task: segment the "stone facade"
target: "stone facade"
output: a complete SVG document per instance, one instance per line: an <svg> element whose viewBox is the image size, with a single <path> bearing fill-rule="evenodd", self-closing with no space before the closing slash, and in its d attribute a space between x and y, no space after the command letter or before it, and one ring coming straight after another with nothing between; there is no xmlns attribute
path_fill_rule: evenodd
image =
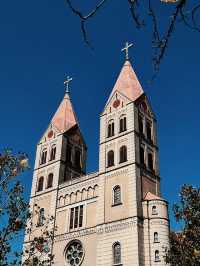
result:
<svg viewBox="0 0 200 266"><path fill-rule="evenodd" d="M33 210L36 204L45 210L45 215L53 215L55 219L55 236L50 250L55 256L55 266L79 265L86 266L164 266L164 252L168 244L169 224L167 202L161 198L157 140L156 135L156 119L148 100L142 89L129 61L126 61L107 103L100 117L99 172L85 175L86 153L87 149L75 116L69 95L65 96L58 110L37 147L35 167L30 200L30 204ZM25 235L25 245L38 233L36 229L33 235ZM55 154L51 153L54 146L56 149ZM38 222L36 217L33 226ZM53 175L53 180L48 179ZM69 123L68 119L74 123Z"/></svg>

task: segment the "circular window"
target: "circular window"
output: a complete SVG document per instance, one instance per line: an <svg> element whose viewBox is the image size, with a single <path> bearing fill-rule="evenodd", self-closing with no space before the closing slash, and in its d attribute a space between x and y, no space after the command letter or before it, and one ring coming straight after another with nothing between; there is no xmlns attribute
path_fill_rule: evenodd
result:
<svg viewBox="0 0 200 266"><path fill-rule="evenodd" d="M67 247L66 250L65 256L66 260L70 266L77 266L81 265L84 256L84 252L83 247L81 242L77 240L73 240L75 241L70 242Z"/></svg>

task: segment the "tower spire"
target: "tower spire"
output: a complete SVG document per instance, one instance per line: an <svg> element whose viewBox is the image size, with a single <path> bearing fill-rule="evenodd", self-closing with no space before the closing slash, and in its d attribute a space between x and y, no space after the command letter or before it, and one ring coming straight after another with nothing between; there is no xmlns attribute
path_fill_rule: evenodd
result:
<svg viewBox="0 0 200 266"><path fill-rule="evenodd" d="M69 93L69 83L74 79L70 78L70 76L65 73L64 76L64 82L65 92L68 93Z"/></svg>
<svg viewBox="0 0 200 266"><path fill-rule="evenodd" d="M133 45L133 43L128 44L130 43L128 42L126 42L125 47L120 50L123 52L125 52L125 60L129 60L129 47L130 49Z"/></svg>

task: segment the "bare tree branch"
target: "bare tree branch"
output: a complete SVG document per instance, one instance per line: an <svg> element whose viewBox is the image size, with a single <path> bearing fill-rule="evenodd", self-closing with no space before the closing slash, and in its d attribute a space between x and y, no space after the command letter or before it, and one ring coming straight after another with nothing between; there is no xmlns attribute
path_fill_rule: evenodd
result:
<svg viewBox="0 0 200 266"><path fill-rule="evenodd" d="M200 13L200 4L193 7L190 12L185 12L185 7L189 0L179 0L176 5L171 16L170 15L171 20L165 31L165 34L161 37L159 26L159 22L158 17L152 5L152 1L148 0L148 14L151 18L152 22L152 30L153 34L152 39L152 45L154 49L153 62L154 69L157 74L159 69L159 68L165 54L171 37L174 31L176 24L181 21L188 27L193 30L200 32L200 25L197 24L196 16ZM88 19L94 17L98 11L108 0L101 0L92 11L85 15L79 10L75 8L72 4L72 0L64 0L70 9L75 15L79 17L81 25L81 29L83 37L85 43L92 48L89 41L87 34L86 26L85 24ZM132 18L137 28L141 28L145 25L144 20L141 19L140 13L138 8L139 6L139 0L127 0L128 2ZM177 1L169 0L160 0L161 2L164 1L168 4L173 4Z"/></svg>
<svg viewBox="0 0 200 266"><path fill-rule="evenodd" d="M158 42L157 51L156 49L156 54L153 59L154 63L155 70L158 71L160 64L164 56L166 49L168 46L169 41L171 37L175 27L177 19L181 11L185 4L185 1L187 0L181 0L177 5L175 9L175 11L172 16L172 19L169 25L168 29L166 33L160 42Z"/></svg>
<svg viewBox="0 0 200 266"><path fill-rule="evenodd" d="M132 17L135 23L137 28L140 28L145 25L144 20L141 20L139 16L140 15L136 13L136 9L139 4L137 0L128 0L129 5Z"/></svg>
<svg viewBox="0 0 200 266"><path fill-rule="evenodd" d="M86 29L85 25L86 21L94 16L98 11L108 0L103 0L98 4L96 6L93 10L86 15L84 15L78 10L74 8L70 0L65 0L65 2L69 7L73 13L79 17L81 21L81 30L83 35L84 41L91 49L92 47L90 43L88 38Z"/></svg>

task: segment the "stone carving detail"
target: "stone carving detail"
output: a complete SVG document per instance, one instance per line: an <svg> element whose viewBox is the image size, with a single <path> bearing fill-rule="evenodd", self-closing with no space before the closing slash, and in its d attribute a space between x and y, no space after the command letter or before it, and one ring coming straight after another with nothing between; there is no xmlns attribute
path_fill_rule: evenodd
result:
<svg viewBox="0 0 200 266"><path fill-rule="evenodd" d="M70 233L67 233L63 235L59 235L55 237L55 240L56 242L64 240L78 238L88 235L98 233L96 234L101 234L113 232L122 230L128 228L134 227L136 226L138 222L137 217L132 217L134 218L130 218L123 221L112 222L112 223L105 225L100 225L89 229L85 229L78 231Z"/></svg>
<svg viewBox="0 0 200 266"><path fill-rule="evenodd" d="M60 196L64 194L68 194L72 192L72 191L81 190L85 187L92 186L93 186L98 183L98 177L94 178L93 178L90 180L86 182L82 182L85 181L81 178L83 177L80 178L83 180L80 180L81 182L77 184L73 184L70 186L68 185L67 187L63 188L62 187L59 193L59 197Z"/></svg>
<svg viewBox="0 0 200 266"><path fill-rule="evenodd" d="M150 222L151 225L164 225L169 226L169 222L167 220L161 219L163 220L155 220Z"/></svg>
<svg viewBox="0 0 200 266"><path fill-rule="evenodd" d="M58 207L66 206L67 205L72 204L85 200L94 198L98 196L98 193L99 187L96 183L94 186L90 186L85 188L81 188L83 189L81 190L74 191L68 194L64 194L64 192L60 197L59 195L58 202Z"/></svg>
<svg viewBox="0 0 200 266"><path fill-rule="evenodd" d="M43 200L50 201L51 197L52 196L47 195L49 196L41 196L43 195L39 196L39 194L37 198L35 198L34 202L43 201Z"/></svg>
<svg viewBox="0 0 200 266"><path fill-rule="evenodd" d="M126 174L128 171L128 169L123 169L125 170L116 171L115 173L107 175L106 178L117 176L124 174Z"/></svg>
<svg viewBox="0 0 200 266"><path fill-rule="evenodd" d="M117 142L120 143L127 142L129 140L126 138L122 138L124 139L121 139Z"/></svg>

